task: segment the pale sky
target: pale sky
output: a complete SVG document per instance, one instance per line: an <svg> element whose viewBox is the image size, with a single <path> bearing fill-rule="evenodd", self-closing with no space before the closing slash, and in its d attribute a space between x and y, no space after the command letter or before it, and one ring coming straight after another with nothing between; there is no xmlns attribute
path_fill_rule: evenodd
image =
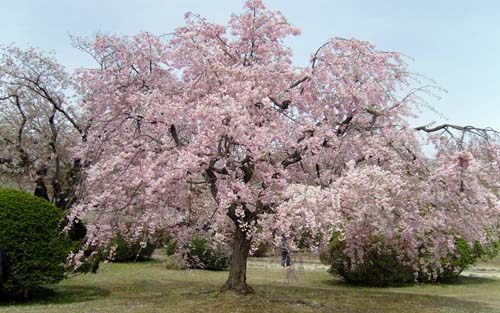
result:
<svg viewBox="0 0 500 313"><path fill-rule="evenodd" d="M421 113L422 117L416 124L425 124L433 121L495 128L500 130L500 1L490 0L399 0L342 0L312 0L304 1L266 0L266 4L270 9L282 11L290 22L302 30L302 35L291 39L286 43L295 50L294 60L301 65L306 63L310 54L330 37L356 38L373 42L379 49L402 52L415 60L409 62L411 70L435 80L439 86L449 91L441 94L442 100L430 99L430 104L444 116L438 115L428 110ZM97 32L116 34L134 34L141 31L148 31L157 34L170 33L174 28L182 25L184 13L188 11L201 14L210 21L224 24L233 12L241 12L244 0L142 0L0 0L0 10L2 17L0 32L0 44L14 43L20 47L34 46L44 50L54 50L59 61L70 69L91 65L91 60L83 53L71 47L70 35L91 36Z"/></svg>

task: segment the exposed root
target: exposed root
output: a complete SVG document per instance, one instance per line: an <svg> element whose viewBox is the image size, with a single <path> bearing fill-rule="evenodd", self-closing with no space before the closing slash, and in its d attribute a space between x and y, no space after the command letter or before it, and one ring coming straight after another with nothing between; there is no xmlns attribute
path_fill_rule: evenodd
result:
<svg viewBox="0 0 500 313"><path fill-rule="evenodd" d="M247 283L241 284L239 284L235 286L227 282L220 288L221 293L222 292L232 291L244 295L251 294L255 293L254 289L246 284Z"/></svg>

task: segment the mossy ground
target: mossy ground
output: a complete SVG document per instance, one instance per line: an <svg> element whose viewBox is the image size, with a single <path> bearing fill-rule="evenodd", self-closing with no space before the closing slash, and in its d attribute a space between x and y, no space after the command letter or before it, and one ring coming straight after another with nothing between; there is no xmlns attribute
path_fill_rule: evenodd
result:
<svg viewBox="0 0 500 313"><path fill-rule="evenodd" d="M227 277L227 272L214 272L199 270L180 271L166 270L164 260L157 258L152 261L140 263L103 264L97 275L88 274L68 279L50 289L41 289L34 292L35 297L29 301L0 303L0 312L58 312L118 312L122 313L135 312L147 313L152 312L274 312L406 312L448 312L452 313L469 312L500 312L500 278L495 278L495 269L500 270L500 259L476 267L480 270L466 273L478 275L474 277L463 277L451 284L407 286L400 287L378 288L350 286L331 276L318 266L307 266L303 269L296 268L295 276L287 275L286 271L272 264L268 261L252 260L249 265L248 276L249 283L257 290L254 295L245 296L229 293L219 294L218 289Z"/></svg>

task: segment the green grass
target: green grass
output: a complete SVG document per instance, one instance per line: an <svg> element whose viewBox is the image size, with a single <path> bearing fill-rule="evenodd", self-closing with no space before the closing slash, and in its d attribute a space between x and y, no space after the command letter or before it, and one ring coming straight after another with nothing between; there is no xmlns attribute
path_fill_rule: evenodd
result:
<svg viewBox="0 0 500 313"><path fill-rule="evenodd" d="M181 271L166 270L163 261L157 260L141 263L104 264L97 275L89 274L68 279L50 289L41 289L33 291L34 298L25 302L11 302L0 304L0 312L117 312L121 313L136 312L146 313L153 312L274 312L406 312L448 312L452 313L469 312L500 312L500 278L462 277L454 284L428 285L384 288L356 287L347 285L323 271L310 266L305 270L296 270L297 279L289 281L284 270L272 265L267 261L252 261L249 266L248 281L256 290L255 295L243 296L231 293L219 294L218 289L227 277L227 272L212 272L199 270ZM477 265L479 267L500 267L499 259L493 263Z"/></svg>

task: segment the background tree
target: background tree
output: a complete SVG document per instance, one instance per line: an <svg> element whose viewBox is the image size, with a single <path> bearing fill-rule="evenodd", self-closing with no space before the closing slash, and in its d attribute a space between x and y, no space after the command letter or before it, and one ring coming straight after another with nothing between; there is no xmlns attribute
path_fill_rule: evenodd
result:
<svg viewBox="0 0 500 313"><path fill-rule="evenodd" d="M85 194L79 204L73 208L71 218L90 220L87 247L104 245L115 237L118 229L124 237L146 238L161 228L168 227L180 242L191 237L191 233L205 232L233 246L229 276L222 290L234 290L244 293L253 291L246 283L246 262L252 245L260 241L271 241L280 247L284 238L292 245L294 240L306 235L317 244L327 240L342 226L345 203L340 202L335 186L353 169L364 166L379 166L372 171L394 171L395 179L404 172L415 181L429 174L424 156L414 130L406 122L422 88L410 89L411 77L398 53L378 51L372 44L358 40L330 39L311 55L310 64L305 67L294 66L291 61L292 51L284 45L285 37L299 33L280 12L267 11L260 0L248 0L242 14L232 16L227 26L210 23L201 17L187 13L185 26L178 28L168 39L144 33L131 37L99 36L93 41L78 40L77 45L98 60L98 68L79 71L79 79L86 101L82 104L90 113L93 123L81 152L91 165L85 173ZM372 201L354 188L345 192L360 198L359 202ZM382 180L380 187L391 188L400 181L390 179L386 185ZM312 190L307 197L296 197L298 191ZM75 265L79 264L83 251L74 256ZM355 179L369 175L360 169ZM123 221L134 222L125 230ZM457 198L442 198L444 204ZM496 204L489 203L485 210L491 210ZM367 213L374 206L366 205Z"/></svg>
<svg viewBox="0 0 500 313"><path fill-rule="evenodd" d="M81 113L71 104L71 91L73 84L70 76L51 54L46 54L33 48L23 50L13 46L5 46L1 48L0 71L0 170L1 184L8 185L31 192L50 201L60 208L67 209L72 202L73 196L73 189L79 174L80 162L72 156L71 149L81 142L83 130L80 125Z"/></svg>

